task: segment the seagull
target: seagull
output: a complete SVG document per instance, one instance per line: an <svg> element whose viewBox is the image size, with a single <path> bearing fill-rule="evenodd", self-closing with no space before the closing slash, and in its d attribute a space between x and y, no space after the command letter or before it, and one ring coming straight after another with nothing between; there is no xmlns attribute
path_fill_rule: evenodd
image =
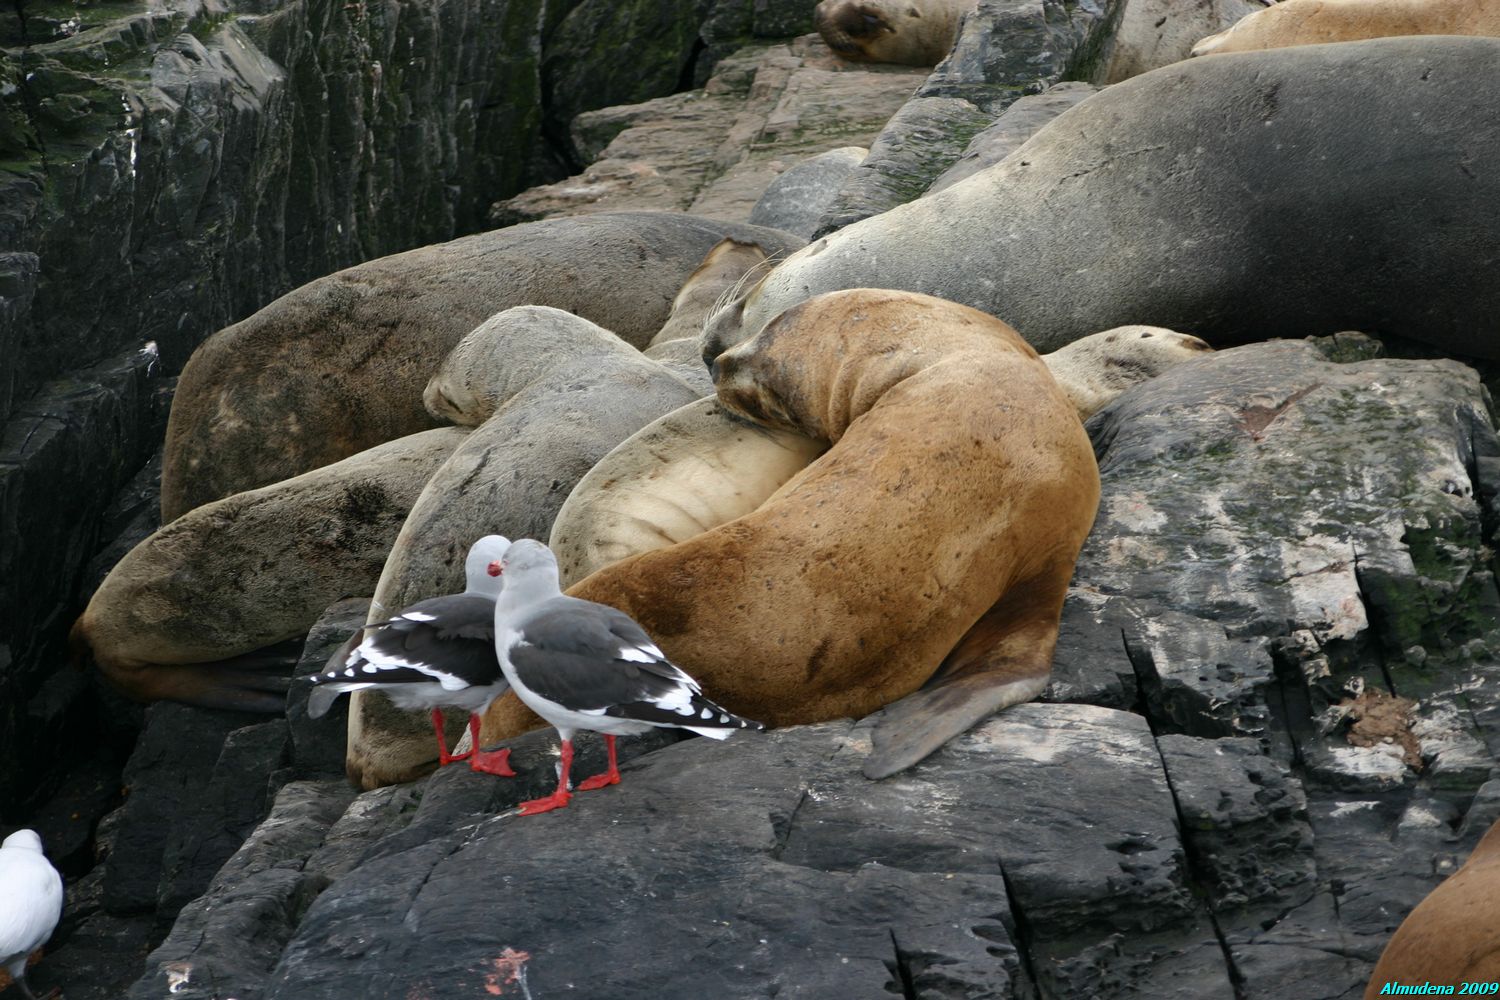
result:
<svg viewBox="0 0 1500 1000"><path fill-rule="evenodd" d="M556 558L546 545L528 538L515 542L489 572L505 575L506 585L495 607L495 644L502 671L520 700L558 730L562 742L558 789L550 796L521 803L521 815L532 815L567 806L575 731L590 730L603 733L608 755L608 770L581 782L578 790L591 790L619 783L615 736L645 732L654 727L680 728L719 740L740 729L765 729L765 725L738 717L703 697L699 683L669 661L636 621L613 607L561 595Z"/></svg>
<svg viewBox="0 0 1500 1000"><path fill-rule="evenodd" d="M348 656L343 663L308 679L315 685L309 698L308 715L321 718L339 695L347 691L380 690L402 709L430 709L438 746L439 766L468 758L473 771L503 776L515 775L508 762L509 748L486 752L478 751L481 714L510 688L497 661L493 632L495 605L505 583L498 575L499 561L511 544L504 536L488 535L472 544L465 561L466 591L416 602L386 621L372 626L366 638ZM471 749L461 754L449 754L444 737L443 706L468 710Z"/></svg>
<svg viewBox="0 0 1500 1000"><path fill-rule="evenodd" d="M64 897L63 883L60 875L44 855L40 837L32 829L22 829L10 835L0 845L0 966L5 967L27 1000L36 1000L25 979L28 957L49 939L60 918Z"/></svg>

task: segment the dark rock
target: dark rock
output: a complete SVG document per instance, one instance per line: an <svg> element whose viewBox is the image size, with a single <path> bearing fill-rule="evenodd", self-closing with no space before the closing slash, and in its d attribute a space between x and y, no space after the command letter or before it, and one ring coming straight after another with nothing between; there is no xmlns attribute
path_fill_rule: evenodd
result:
<svg viewBox="0 0 1500 1000"><path fill-rule="evenodd" d="M148 709L145 729L123 775L128 793L111 850L106 860L103 903L107 910L117 915L156 911L160 887L165 873L169 844L180 856L183 834L202 806L227 738L236 729L259 720L248 714L196 709L161 701ZM264 777L257 788L264 794Z"/></svg>
<svg viewBox="0 0 1500 1000"><path fill-rule="evenodd" d="M28 982L39 997L56 987L62 988L65 1000L120 1000L124 991L137 977L143 961L153 946L152 919L144 916L134 917L95 912L75 923L65 907L63 920L39 963L28 973Z"/></svg>
<svg viewBox="0 0 1500 1000"><path fill-rule="evenodd" d="M994 116L962 98L924 97L910 100L893 116L870 147L868 155L847 178L816 225L813 239L916 198L961 155L971 138L993 122Z"/></svg>
<svg viewBox="0 0 1500 1000"><path fill-rule="evenodd" d="M1082 703L1126 710L1134 709L1139 697L1138 683L1133 665L1126 651L1125 635L1139 621L1126 599L1109 597L1093 591L1074 588L1070 591L1064 605L1050 682L1041 701Z"/></svg>
<svg viewBox="0 0 1500 1000"><path fill-rule="evenodd" d="M16 359L21 351L22 331L27 327L32 302L35 295L39 261L34 253L0 252L0 356ZM7 419L12 411L18 366L9 362L0 373L0 421ZM17 107L12 101L0 101L0 149L6 148L3 133L5 119Z"/></svg>
<svg viewBox="0 0 1500 1000"><path fill-rule="evenodd" d="M1019 97L1040 92L1063 79L1090 80L1102 47L1124 0L980 0L978 7L963 18L953 50L918 91L917 97L959 97L996 117Z"/></svg>
<svg viewBox="0 0 1500 1000"><path fill-rule="evenodd" d="M1439 661L1462 666L1467 677L1492 677L1497 620L1495 583L1486 552L1483 498L1493 495L1489 466L1476 460L1500 450L1477 373L1455 362L1384 360L1337 365L1305 342L1280 342L1225 351L1184 365L1127 393L1091 421L1104 487L1096 528L1081 557L1076 578L1102 590L1210 622L1231 641L1266 642L1292 689L1276 696L1299 698L1309 716L1324 714L1367 687L1423 699L1412 729L1421 728L1430 777L1470 795L1487 776L1490 757L1477 719L1457 708L1459 675L1437 669ZM1326 783L1371 791L1410 782L1417 777L1396 744L1354 746L1342 735L1342 717L1331 717L1320 733L1309 723L1288 722L1298 752ZM1225 719L1264 719L1268 674L1262 657L1223 673L1224 654L1181 653L1179 679L1204 704L1221 703ZM1184 620L1167 617L1157 631L1185 638ZM1232 723L1248 734L1261 723Z"/></svg>
<svg viewBox="0 0 1500 1000"><path fill-rule="evenodd" d="M814 28L812 5L807 4L804 0L752 0L753 15L752 20L752 32L758 38L783 38L799 36L812 32Z"/></svg>
<svg viewBox="0 0 1500 1000"><path fill-rule="evenodd" d="M542 87L548 96L547 127L557 142L567 136L569 124L578 113L615 105L631 104L692 86L700 27L714 5L712 0L584 0L572 8L550 40L542 64ZM575 150L567 150L580 165L584 162Z"/></svg>
<svg viewBox="0 0 1500 1000"><path fill-rule="evenodd" d="M94 867L95 828L105 815L119 807L121 800L120 773L122 761L96 746L88 757L71 771L63 785L27 819L27 825L36 830L42 838L48 858L67 878L84 873Z"/></svg>
<svg viewBox="0 0 1500 1000"><path fill-rule="evenodd" d="M277 773L289 755L288 723L280 719L234 730L227 735L208 782L199 795L191 813L182 817L168 836L163 857L163 876L156 907L161 917L171 919L183 905L202 894L214 876L264 818L276 791Z"/></svg>
<svg viewBox="0 0 1500 1000"><path fill-rule="evenodd" d="M1157 740L1177 807L1195 881L1207 889L1209 907L1223 923L1232 915L1253 919L1280 916L1286 909L1306 903L1317 890L1317 876L1305 795L1299 781L1277 762L1265 755L1258 740L1241 738L1207 740L1166 734Z"/></svg>
<svg viewBox="0 0 1500 1000"><path fill-rule="evenodd" d="M761 997L768 991L813 996L1009 997L1026 995L1037 976L1044 996L1095 995L1106 984L1183 996L1231 995L1223 953L1189 888L1172 798L1151 734L1138 716L1083 706L1021 707L958 740L907 774L876 784L859 777L868 731L836 722L718 744L695 740L639 758L616 790L578 795L566 811L535 819L492 812L551 783L532 736L519 742L521 782L497 782L448 768L433 777L410 824L384 838L313 903L263 996L320 999L390 988L456 995L523 982L537 996L552 985L610 997ZM445 942L441 962L430 960L434 938ZM705 963L705 949L736 957ZM1018 953L1017 941L1030 941L1034 955Z"/></svg>
<svg viewBox="0 0 1500 1000"><path fill-rule="evenodd" d="M159 431L154 354L134 351L65 379L56 380L19 405L0 438L0 564L8 570L0 582L0 761L0 801L24 803L61 763L50 748L95 738L69 710L87 688L85 673L67 669L66 632L72 621L75 595L86 576L88 560L101 543L98 516L149 457Z"/></svg>
<svg viewBox="0 0 1500 1000"><path fill-rule="evenodd" d="M1033 134L1057 116L1096 92L1098 88L1081 82L1057 83L1039 94L1021 97L1008 107L993 123L974 136L960 155L926 190L927 194L935 193L1001 161L1022 145Z"/></svg>
<svg viewBox="0 0 1500 1000"><path fill-rule="evenodd" d="M1219 623L1175 612L1142 608L1135 627L1125 633L1126 650L1136 670L1147 713L1161 730L1208 737L1263 736L1269 722L1268 690L1273 680L1273 666L1266 639L1254 636L1231 639Z"/></svg>
<svg viewBox="0 0 1500 1000"><path fill-rule="evenodd" d="M810 239L819 220L830 207L832 201L854 170L864 159L869 151L861 147L850 146L830 150L794 164L769 185L754 206L749 217L751 224L781 229Z"/></svg>
<svg viewBox="0 0 1500 1000"><path fill-rule="evenodd" d="M166 940L146 958L147 973L125 996L131 1000L153 1000L168 994L190 1000L211 1000L230 995L242 998L258 996L265 979L306 908L327 883L327 877L304 866L355 794L344 781L326 782L295 782L282 788L268 817L223 866L202 896L184 907Z"/></svg>
<svg viewBox="0 0 1500 1000"><path fill-rule="evenodd" d="M347 737L348 699L339 699L324 717L311 720L307 715L307 702L311 688L303 679L326 669L331 656L365 625L370 603L369 598L347 598L332 605L309 631L288 693L287 716L292 747L290 764L298 778L323 777L343 774Z"/></svg>

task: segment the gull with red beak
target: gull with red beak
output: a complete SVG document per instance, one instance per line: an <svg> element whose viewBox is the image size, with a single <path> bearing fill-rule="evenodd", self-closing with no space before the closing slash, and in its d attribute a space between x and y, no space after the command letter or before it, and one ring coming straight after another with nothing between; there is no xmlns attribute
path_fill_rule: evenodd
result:
<svg viewBox="0 0 1500 1000"><path fill-rule="evenodd" d="M490 535L477 540L465 559L466 587L463 593L430 598L413 604L386 621L369 627L368 635L343 663L309 679L315 685L308 703L309 717L320 718L339 695L347 691L379 690L402 709L430 709L438 745L440 766L467 759L473 771L504 776L515 775L508 762L509 748L486 752L478 750L480 719L487 707L510 688L497 661L493 630L497 600L504 588L499 561L511 544L504 536ZM455 755L448 752L444 735L443 707L461 708L469 713L470 751Z"/></svg>
<svg viewBox="0 0 1500 1000"><path fill-rule="evenodd" d="M523 816L565 807L570 800L569 775L573 757L572 737L579 729L603 733L609 761L607 770L578 784L579 790L592 790L619 782L615 736L643 733L657 727L683 729L719 740L740 729L765 729L763 724L738 717L705 698L698 683L669 660L635 621L615 608L561 594L556 558L546 544L526 538L513 543L497 566L507 580L494 611L495 644L502 672L521 701L557 729L561 738L561 763L558 788L552 795L520 804Z"/></svg>

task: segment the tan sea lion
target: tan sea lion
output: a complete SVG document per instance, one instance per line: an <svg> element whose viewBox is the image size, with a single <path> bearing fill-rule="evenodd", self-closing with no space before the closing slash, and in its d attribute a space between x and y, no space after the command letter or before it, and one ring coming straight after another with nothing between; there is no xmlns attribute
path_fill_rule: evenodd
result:
<svg viewBox="0 0 1500 1000"><path fill-rule="evenodd" d="M827 45L842 57L850 60L920 66L932 66L943 60L954 45L962 16L976 6L977 0L821 0L814 9L815 27Z"/></svg>
<svg viewBox="0 0 1500 1000"><path fill-rule="evenodd" d="M1376 964L1364 993L1365 1000L1377 998L1388 982L1420 987L1425 983L1457 987L1462 983L1500 981L1500 940L1495 931L1500 925L1500 823L1494 824L1482 838L1465 864L1436 888L1412 910L1393 935Z"/></svg>
<svg viewBox="0 0 1500 1000"><path fill-rule="evenodd" d="M817 297L780 315L756 338L716 359L718 396L726 408L758 423L830 442L833 446L755 511L688 540L607 566L568 589L570 594L617 607L639 620L658 643L730 708L781 725L863 715L927 687L879 722L866 773L875 778L901 769L998 709L1036 696L1047 681L1063 595L1098 501L1099 481L1090 442L1069 402L1036 354L1004 322L953 303L908 293L862 289ZM484 735L493 740L537 724L509 697L491 708Z"/></svg>
<svg viewBox="0 0 1500 1000"><path fill-rule="evenodd" d="M621 441L660 416L692 401L699 395L662 365L645 357L614 334L578 316L550 307L524 306L500 312L464 338L443 363L425 393L446 416L480 424L431 476L393 543L373 594L371 624L419 600L462 590L464 554L474 539L494 532L511 537L546 537L560 506L579 479ZM412 779L431 769L436 759L427 715L399 711L382 695L360 691L351 700L346 768L350 778L368 788Z"/></svg>
<svg viewBox="0 0 1500 1000"><path fill-rule="evenodd" d="M618 445L580 480L554 520L549 545L557 556L565 587L608 565L637 554L681 542L755 510L826 449L826 443L789 430L760 427L733 416L714 398L696 402L658 419ZM1084 420L1129 387L1153 377L1171 366L1200 356L1212 348L1198 338L1153 326L1126 326L1087 337L1041 358Z"/></svg>
<svg viewBox="0 0 1500 1000"><path fill-rule="evenodd" d="M167 699L210 707L282 711L286 674L253 670L254 660L232 659L306 632L329 605L343 597L370 593L406 516L430 477L469 433L467 429L441 428L406 436L288 480L203 505L159 529L129 552L110 572L72 628L71 641L78 652L90 654L116 688L139 700Z"/></svg>
<svg viewBox="0 0 1500 1000"><path fill-rule="evenodd" d="M1141 325L1127 325L1088 336L1041 356L1083 421L1087 419L1130 387L1160 374L1168 368L1213 350L1208 344L1199 338L1160 327Z"/></svg>
<svg viewBox="0 0 1500 1000"><path fill-rule="evenodd" d="M1500 36L1500 5L1491 0L1285 0L1242 19L1229 28L1201 39L1193 47L1190 54L1197 56L1408 35L1459 35Z"/></svg>
<svg viewBox="0 0 1500 1000"><path fill-rule="evenodd" d="M726 236L753 242L778 253L802 245L800 238L768 229L672 213L644 212L594 215L552 220L488 232L375 260L310 282L209 338L190 358L179 380L167 429L162 480L163 521L209 501L298 475L387 440L435 426L422 404L422 389L438 364L463 336L496 312L522 304L552 305L597 322L639 348L661 329L677 291L711 248Z"/></svg>

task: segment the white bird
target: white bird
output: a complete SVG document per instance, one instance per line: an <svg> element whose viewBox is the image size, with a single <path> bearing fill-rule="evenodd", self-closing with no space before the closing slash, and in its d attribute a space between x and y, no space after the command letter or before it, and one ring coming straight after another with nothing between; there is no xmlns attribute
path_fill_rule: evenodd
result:
<svg viewBox="0 0 1500 1000"><path fill-rule="evenodd" d="M36 1000L25 979L28 958L50 938L60 918L64 897L63 883L60 875L44 855L40 837L33 830L23 829L10 835L0 845L0 965L7 969L27 1000Z"/></svg>
<svg viewBox="0 0 1500 1000"><path fill-rule="evenodd" d="M520 700L558 730L562 742L558 789L550 796L521 804L521 815L531 815L566 806L570 798L568 784L573 755L572 736L578 729L603 733L608 753L608 771L579 783L578 790L591 790L619 782L615 737L660 727L684 729L719 740L742 728L765 729L763 724L738 717L703 697L699 684L669 660L635 621L615 608L561 594L556 557L543 543L525 538L514 543L499 562L507 584L495 606L495 643L502 671Z"/></svg>
<svg viewBox="0 0 1500 1000"><path fill-rule="evenodd" d="M485 752L478 751L481 716L491 703L510 689L497 660L493 631L495 603L504 586L497 562L511 545L502 535L488 535L472 544L465 561L466 589L460 594L441 596L417 602L386 621L369 627L368 635L341 665L309 678L314 687L308 701L308 716L320 718L339 695L347 691L380 690L402 709L430 709L437 740L440 766L467 758L473 771L506 776L515 775L508 762L509 748ZM463 754L450 755L444 737L444 706L468 710L471 749Z"/></svg>

